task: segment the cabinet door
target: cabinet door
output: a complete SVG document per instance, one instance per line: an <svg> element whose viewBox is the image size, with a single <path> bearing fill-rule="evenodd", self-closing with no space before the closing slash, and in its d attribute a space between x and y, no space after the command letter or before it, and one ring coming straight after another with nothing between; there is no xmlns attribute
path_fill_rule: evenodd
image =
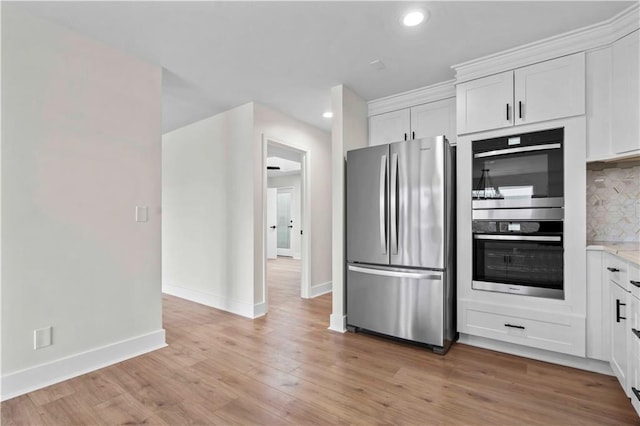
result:
<svg viewBox="0 0 640 426"><path fill-rule="evenodd" d="M410 139L409 133L410 131L410 110L408 108L400 110L369 117L369 146L391 143Z"/></svg>
<svg viewBox="0 0 640 426"><path fill-rule="evenodd" d="M631 391L629 395L632 401L634 407L640 416L640 300L634 297L630 297L630 310L632 321L629 330L629 358L628 372L629 370L628 385Z"/></svg>
<svg viewBox="0 0 640 426"><path fill-rule="evenodd" d="M627 337L629 325L627 314L627 292L616 284L610 281L610 305L612 317L611 330L611 359L610 364L613 371L623 387L627 393Z"/></svg>
<svg viewBox="0 0 640 426"><path fill-rule="evenodd" d="M639 76L640 72L639 59L640 40L639 31L635 32L615 42L613 46L612 108L612 149L614 153L620 154L640 150L639 118L640 114L639 103Z"/></svg>
<svg viewBox="0 0 640 426"><path fill-rule="evenodd" d="M450 98L417 106L411 108L411 122L412 138L416 139L426 137L445 135L451 144L455 143L456 139L456 127L455 98Z"/></svg>
<svg viewBox="0 0 640 426"><path fill-rule="evenodd" d="M458 134L463 134L492 129L508 127L513 125L513 70L502 73L458 84L456 88L457 100L457 118Z"/></svg>
<svg viewBox="0 0 640 426"><path fill-rule="evenodd" d="M515 124L531 123L584 114L585 110L585 53L576 54L532 65L515 70Z"/></svg>

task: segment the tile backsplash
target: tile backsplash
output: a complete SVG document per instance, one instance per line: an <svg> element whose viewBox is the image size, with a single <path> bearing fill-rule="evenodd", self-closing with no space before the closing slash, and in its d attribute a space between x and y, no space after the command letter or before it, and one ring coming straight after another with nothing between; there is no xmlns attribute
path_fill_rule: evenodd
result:
<svg viewBox="0 0 640 426"><path fill-rule="evenodd" d="M591 163L587 165L587 241L605 241L636 242L640 241L640 160L631 162L607 163Z"/></svg>

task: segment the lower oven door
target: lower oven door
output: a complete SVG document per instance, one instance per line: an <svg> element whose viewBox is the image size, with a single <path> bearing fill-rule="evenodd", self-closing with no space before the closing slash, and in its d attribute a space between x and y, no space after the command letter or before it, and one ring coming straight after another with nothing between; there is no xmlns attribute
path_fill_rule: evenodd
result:
<svg viewBox="0 0 640 426"><path fill-rule="evenodd" d="M563 282L563 245L561 236L549 236L474 234L473 249L473 282L471 286L475 289L558 299L564 299Z"/></svg>

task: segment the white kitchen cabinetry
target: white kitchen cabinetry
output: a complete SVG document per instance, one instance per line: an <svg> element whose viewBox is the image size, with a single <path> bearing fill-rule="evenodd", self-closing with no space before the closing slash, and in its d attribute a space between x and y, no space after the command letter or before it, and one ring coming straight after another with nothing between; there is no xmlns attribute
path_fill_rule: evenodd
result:
<svg viewBox="0 0 640 426"><path fill-rule="evenodd" d="M587 289L586 348L586 354L588 358L610 362L610 338L611 334L610 325L610 304L609 287L608 280L605 284L606 275L603 272L608 272L604 266L604 253L600 250L587 250Z"/></svg>
<svg viewBox="0 0 640 426"><path fill-rule="evenodd" d="M513 70L474 80L457 85L456 90L458 135L491 129L495 129L512 126L514 122L513 117Z"/></svg>
<svg viewBox="0 0 640 426"><path fill-rule="evenodd" d="M455 98L450 98L420 105L410 108L412 137L415 139L444 135L446 136L450 143L455 144L457 131L456 130Z"/></svg>
<svg viewBox="0 0 640 426"><path fill-rule="evenodd" d="M410 129L410 110L407 108L396 111L394 111L369 117L369 146L378 145L410 139L409 135Z"/></svg>
<svg viewBox="0 0 640 426"><path fill-rule="evenodd" d="M640 153L640 122L639 93L640 89L639 82L640 68L639 64L640 58L639 54L640 44L640 31L636 31L615 42L612 48L612 114L611 118L612 124L611 129L612 133L611 146L614 154Z"/></svg>
<svg viewBox="0 0 640 426"><path fill-rule="evenodd" d="M584 357L585 347L584 318L568 314L487 303L469 300L465 300L458 304L462 311L460 316L461 322L458 326L459 331L473 335L547 350L555 352Z"/></svg>
<svg viewBox="0 0 640 426"><path fill-rule="evenodd" d="M609 281L610 291L611 327L611 349L610 364L613 371L623 387L627 393L627 336L628 332L627 303L627 297L628 293L621 287L613 281Z"/></svg>
<svg viewBox="0 0 640 426"><path fill-rule="evenodd" d="M630 322L628 339L629 347L628 353L629 357L628 374L628 380L629 396L636 411L640 416L640 299L633 294L628 297L629 302Z"/></svg>
<svg viewBox="0 0 640 426"><path fill-rule="evenodd" d="M457 106L458 134L463 134L524 124L532 123L585 114L585 53L581 52L494 75L457 84Z"/></svg>
<svg viewBox="0 0 640 426"><path fill-rule="evenodd" d="M434 136L445 135L451 143L455 143L456 135L455 110L455 98L450 98L376 115L369 117L369 145L377 145L400 141Z"/></svg>
<svg viewBox="0 0 640 426"><path fill-rule="evenodd" d="M640 155L640 89L638 81L640 72L640 30L637 30L607 46L587 52L587 136L587 161L603 161Z"/></svg>

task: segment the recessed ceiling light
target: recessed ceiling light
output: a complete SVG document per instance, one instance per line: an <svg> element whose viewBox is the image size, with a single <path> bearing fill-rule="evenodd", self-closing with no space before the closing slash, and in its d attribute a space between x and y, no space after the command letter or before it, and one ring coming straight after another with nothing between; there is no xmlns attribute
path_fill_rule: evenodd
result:
<svg viewBox="0 0 640 426"><path fill-rule="evenodd" d="M408 12L403 18L403 21L402 21L405 26L411 26L409 27L415 26L421 23L425 20L425 15L423 12L419 11Z"/></svg>
<svg viewBox="0 0 640 426"><path fill-rule="evenodd" d="M333 117L333 113L331 112L325 112L321 115L325 118L331 118Z"/></svg>

